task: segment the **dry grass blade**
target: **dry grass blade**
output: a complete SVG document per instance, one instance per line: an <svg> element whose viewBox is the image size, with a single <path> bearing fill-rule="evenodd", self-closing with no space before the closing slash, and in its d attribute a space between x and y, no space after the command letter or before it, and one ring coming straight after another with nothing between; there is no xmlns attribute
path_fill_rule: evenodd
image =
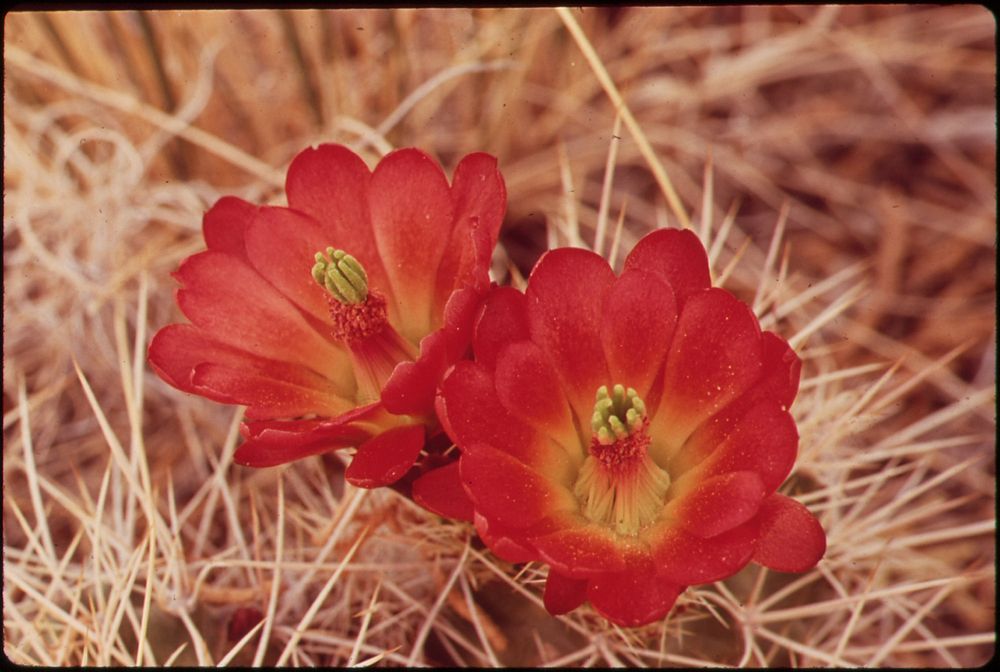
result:
<svg viewBox="0 0 1000 672"><path fill-rule="evenodd" d="M608 73L604 65L577 21L567 7L557 7L556 11L577 43L611 101L635 140L654 175L675 216L684 228L691 228L689 217L659 159Z"/></svg>
<svg viewBox="0 0 1000 672"><path fill-rule="evenodd" d="M9 47L5 54L5 58L36 76L43 78L74 93L113 107L122 111L138 115L154 123L169 133L183 137L230 161L234 165L242 167L277 186L284 185L283 176L254 157L222 141L217 137L190 126L181 119L168 115L137 100L113 90L98 86L67 75L15 47Z"/></svg>

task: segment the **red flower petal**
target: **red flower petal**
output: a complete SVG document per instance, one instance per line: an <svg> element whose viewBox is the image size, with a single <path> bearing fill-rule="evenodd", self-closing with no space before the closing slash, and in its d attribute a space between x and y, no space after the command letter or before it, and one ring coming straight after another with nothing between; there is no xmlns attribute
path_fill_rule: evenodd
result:
<svg viewBox="0 0 1000 672"><path fill-rule="evenodd" d="M826 548L826 536L819 522L800 502L780 494L773 494L762 503L758 518L759 526L759 537L752 556L755 562L775 570L785 572L804 572L814 567L824 555Z"/></svg>
<svg viewBox="0 0 1000 672"><path fill-rule="evenodd" d="M442 467L430 471L422 475L412 483L412 497L415 502L426 509L445 518L472 521L474 513L473 503L466 492L461 480L458 460Z"/></svg>
<svg viewBox="0 0 1000 672"><path fill-rule="evenodd" d="M626 567L626 558L620 547L618 538L607 529L596 525L577 524L544 536L533 538L531 543L551 566L561 573L574 578L584 578L606 572L617 572L624 571Z"/></svg>
<svg viewBox="0 0 1000 672"><path fill-rule="evenodd" d="M495 366L496 357L499 351L510 342L525 340L528 336L528 323L526 302L524 294L510 287L494 287L487 296L482 311L476 322L473 340L475 360L488 370L492 370Z"/></svg>
<svg viewBox="0 0 1000 672"><path fill-rule="evenodd" d="M166 326L156 333L149 347L148 358L155 371L168 383L181 390L198 394L223 403L236 403L248 405L248 417L261 416L272 400L263 389L271 385L290 388L284 396L291 392L300 399L303 405L290 407L287 415L305 415L320 407L331 409L330 414L337 415L353 405L351 401L338 395L329 381L311 370L300 365L263 358L218 341L191 324L175 324ZM196 367L210 363L222 369L232 371L235 378L258 380L263 387L247 389L248 394L238 396L237 386L243 384L213 386L214 376L221 372L216 370L211 380L202 372L196 384L193 379Z"/></svg>
<svg viewBox="0 0 1000 672"><path fill-rule="evenodd" d="M312 277L311 270L315 262L315 254L330 245L318 224L310 217L298 211L279 207L261 207L247 228L246 235L247 256L254 269L292 302L316 320L314 324L327 338L332 338L331 334L329 306L324 289L320 287Z"/></svg>
<svg viewBox="0 0 1000 672"><path fill-rule="evenodd" d="M626 259L623 270L641 269L661 276L673 289L678 306L682 306L688 296L711 285L707 255L703 246L694 233L686 230L670 229L659 229L644 236L635 246Z"/></svg>
<svg viewBox="0 0 1000 672"><path fill-rule="evenodd" d="M490 522L477 511L474 515L474 523L478 534L482 540L497 557L507 562L514 563L520 563L533 561L539 559L537 551L518 542L509 536L506 531L494 521Z"/></svg>
<svg viewBox="0 0 1000 672"><path fill-rule="evenodd" d="M644 571L631 568L627 571L611 574L605 574L590 580L588 584L587 596L593 607L603 616L614 623L626 627L634 627L650 623L664 617L671 609L684 586L667 581L658 576L652 571Z"/></svg>
<svg viewBox="0 0 1000 672"><path fill-rule="evenodd" d="M241 435L248 439L262 438L280 440L283 436L303 439L321 438L330 433L337 436L343 426L350 425L365 433L363 441L380 432L386 427L399 420L386 412L378 402L356 407L333 418L288 420L274 419L257 420L241 424L240 431ZM312 436L302 436L308 434Z"/></svg>
<svg viewBox="0 0 1000 672"><path fill-rule="evenodd" d="M465 360L457 363L441 383L441 412L449 435L458 446L463 448L474 443L485 443L523 458L531 465L540 464L539 455L532 453L532 447L538 444L538 434L517 417L508 413L498 399L489 373L478 364Z"/></svg>
<svg viewBox="0 0 1000 672"><path fill-rule="evenodd" d="M801 362L785 341L771 332L763 332L762 337L762 376L752 387L695 431L671 462L669 473L682 473L702 461L719 447L749 413L761 414L760 403L770 401L771 405L765 413L785 412L791 404L797 392ZM766 452L767 461L772 467L760 471L766 485L774 489L787 476L792 464L785 464L786 460L794 460L797 449L797 435L793 422L790 433L786 427L792 420L787 414L772 421L776 423L771 440L760 442ZM768 421L759 418L747 421L758 424Z"/></svg>
<svg viewBox="0 0 1000 672"><path fill-rule="evenodd" d="M565 489L555 485L512 456L483 444L474 444L464 449L460 462L460 474L478 512L488 519L513 528L524 528L535 524L549 515L576 507L576 500Z"/></svg>
<svg viewBox="0 0 1000 672"><path fill-rule="evenodd" d="M696 427L750 387L759 375L761 367L761 335L756 319L748 307L724 290L712 288L690 295L682 309L664 371L663 396L658 410L652 420L652 434L665 441L671 451L680 447Z"/></svg>
<svg viewBox="0 0 1000 672"><path fill-rule="evenodd" d="M557 572L550 570L546 582L543 597L545 608L550 614L559 615L569 612L578 607L586 600L588 583L586 579L575 579L562 575Z"/></svg>
<svg viewBox="0 0 1000 672"><path fill-rule="evenodd" d="M447 336L447 356L450 362L471 354L470 350L475 322L481 311L486 294L485 290L478 290L470 288L454 290L445 306L443 315L444 323L442 330Z"/></svg>
<svg viewBox="0 0 1000 672"><path fill-rule="evenodd" d="M477 152L464 156L454 171L451 190L451 196L455 206L455 219L457 224L467 224L472 218L478 218L479 224L495 241L499 232L506 209L506 190L504 180L497 166L497 159L489 154Z"/></svg>
<svg viewBox="0 0 1000 672"><path fill-rule="evenodd" d="M672 517L690 534L703 538L713 537L745 523L756 514L766 493L760 477L753 471L739 471L703 480L689 492L671 501L666 510L667 516Z"/></svg>
<svg viewBox="0 0 1000 672"><path fill-rule="evenodd" d="M773 492L786 478L794 465L798 447L798 435L795 423L787 411L783 411L777 401L764 401L753 408L744 416L724 442L713 451L709 457L689 473L694 478L703 478L735 471L750 470L758 474L767 492Z"/></svg>
<svg viewBox="0 0 1000 672"><path fill-rule="evenodd" d="M454 205L454 226L438 271L436 305L443 306L453 288L474 280L472 276L479 272L488 281L489 256L496 243L506 207L506 192L503 179L497 168L497 158L483 153L474 153L464 157L455 170L450 195ZM485 248L486 256L484 265L477 258L482 250L477 248ZM482 239L478 247L474 241L473 227Z"/></svg>
<svg viewBox="0 0 1000 672"><path fill-rule="evenodd" d="M602 310L605 294L615 281L615 275L603 258L584 249L561 248L546 252L532 271L526 292L530 337L549 357L563 382L567 397L580 417L588 419L593 411L595 393L601 385L615 384L609 377L602 344L599 336L604 316Z"/></svg>
<svg viewBox="0 0 1000 672"><path fill-rule="evenodd" d="M328 423L312 431L283 431L268 428L249 430L255 434L238 447L234 455L234 462L244 466L260 468L273 466L334 450L358 445L370 437L371 433L368 429L348 423Z"/></svg>
<svg viewBox="0 0 1000 672"><path fill-rule="evenodd" d="M655 275L641 270L632 270L624 273L607 292L602 309L603 317L600 333L611 376L611 381L635 388L641 398L648 399L649 390L660 371L672 339L677 318L676 308L672 289Z"/></svg>
<svg viewBox="0 0 1000 672"><path fill-rule="evenodd" d="M566 448L579 450L579 444L574 427L571 412L556 373L541 350L528 340L509 344L500 353L496 361L495 382L497 396L507 411L549 436L556 439Z"/></svg>
<svg viewBox="0 0 1000 672"><path fill-rule="evenodd" d="M197 326L222 342L266 358L300 364L335 382L338 388L345 391L353 387L350 365L346 354L314 330L295 307L252 269L231 255L213 251L207 251L188 258L174 274L185 286L177 291L177 302L184 314Z"/></svg>
<svg viewBox="0 0 1000 672"><path fill-rule="evenodd" d="M391 484L398 480L412 467L424 444L424 427L421 423L395 427L379 434L360 445L345 473L347 480L357 487L372 488Z"/></svg>
<svg viewBox="0 0 1000 672"><path fill-rule="evenodd" d="M669 527L662 532L657 531L650 535L652 551L658 574L668 581L683 585L710 583L733 575L749 562L753 553L757 530L756 521L752 519L747 523L711 538L704 539L686 532L677 527Z"/></svg>
<svg viewBox="0 0 1000 672"><path fill-rule="evenodd" d="M286 193L289 206L312 216L319 224L328 239L325 244L343 249L360 261L368 274L370 286L389 296L392 292L372 230L369 208L371 173L363 160L347 148L339 145L324 144L314 148L308 148L297 155L289 167L286 179ZM389 300L389 312L391 321L397 316L395 302Z"/></svg>
<svg viewBox="0 0 1000 672"><path fill-rule="evenodd" d="M422 338L420 355L415 362L404 361L396 365L388 379L382 387L381 394L382 401L390 412L398 414L412 414L429 413L433 405L438 382L448 365L447 352L447 337L440 329Z"/></svg>
<svg viewBox="0 0 1000 672"><path fill-rule="evenodd" d="M439 165L423 152L415 149L400 149L384 157L372 174L370 186L370 212L373 232L399 311L398 331L414 342L435 327L432 317L434 290L444 247L429 241L448 241L453 227L453 210L448 183Z"/></svg>
<svg viewBox="0 0 1000 672"><path fill-rule="evenodd" d="M468 288L454 291L445 308L444 316L445 324L441 329L426 336L421 340L419 358L414 362L402 362L397 364L391 375L382 388L382 401L391 413L416 415L432 413L438 385L449 365L466 353L471 339L472 323L481 304L480 293Z"/></svg>
<svg viewBox="0 0 1000 672"><path fill-rule="evenodd" d="M169 384L183 391L203 394L202 390L195 388L190 381L197 364L208 362L217 362L225 365L243 367L259 373L273 367L277 369L285 366L280 379L291 379L300 384L310 381L318 388L325 384L325 379L309 369L296 365L265 359L218 341L191 324L171 324L163 328L155 334L150 344L148 354L150 363L159 376ZM233 403L226 398L225 403Z"/></svg>
<svg viewBox="0 0 1000 672"><path fill-rule="evenodd" d="M191 379L192 386L200 393L210 391L226 403L245 404L249 406L246 414L249 419L313 414L335 416L350 407L351 402L331 394L325 394L315 389L304 387L246 370L212 363L201 363L194 368Z"/></svg>
<svg viewBox="0 0 1000 672"><path fill-rule="evenodd" d="M244 244L245 229L253 218L257 209L254 205L235 197L226 196L219 199L205 214L203 218L203 235L208 249L229 253L243 259L247 256Z"/></svg>
<svg viewBox="0 0 1000 672"><path fill-rule="evenodd" d="M787 407L791 406L798 390L801 370L801 360L786 341L772 332L766 331L762 333L762 355L763 363L761 380L753 386L760 394L769 396L774 398Z"/></svg>

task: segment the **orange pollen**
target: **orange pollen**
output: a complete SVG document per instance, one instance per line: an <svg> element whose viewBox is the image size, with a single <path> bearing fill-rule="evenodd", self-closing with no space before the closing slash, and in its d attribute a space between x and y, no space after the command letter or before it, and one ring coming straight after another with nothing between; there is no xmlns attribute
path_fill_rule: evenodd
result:
<svg viewBox="0 0 1000 672"><path fill-rule="evenodd" d="M613 443L605 445L600 443L595 435L591 440L589 451L606 471L616 475L620 475L630 470L641 457L645 455L650 444L650 440L648 432L649 420L644 418L641 427L624 437L616 439Z"/></svg>
<svg viewBox="0 0 1000 672"><path fill-rule="evenodd" d="M367 297L363 302L354 304L346 304L329 295L327 297L332 324L333 336L349 345L379 335L388 326L386 299L379 292L369 291Z"/></svg>

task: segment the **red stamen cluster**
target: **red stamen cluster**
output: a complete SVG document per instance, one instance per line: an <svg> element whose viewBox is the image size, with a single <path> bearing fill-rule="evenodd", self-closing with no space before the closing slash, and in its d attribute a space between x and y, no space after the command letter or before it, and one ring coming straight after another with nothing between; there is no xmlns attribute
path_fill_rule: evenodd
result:
<svg viewBox="0 0 1000 672"><path fill-rule="evenodd" d="M383 331L388 323L387 315L386 300L382 295L374 291L369 291L367 298L364 302L356 304L344 304L332 296L327 297L330 309L332 332L337 339L349 344L364 340L377 335Z"/></svg>
<svg viewBox="0 0 1000 672"><path fill-rule="evenodd" d="M619 438L609 445L601 444L595 436L591 438L590 449L590 454L596 458L608 472L619 475L627 471L638 458L645 454L650 443L648 432L649 420L644 418L641 427L636 431L631 432L623 438Z"/></svg>

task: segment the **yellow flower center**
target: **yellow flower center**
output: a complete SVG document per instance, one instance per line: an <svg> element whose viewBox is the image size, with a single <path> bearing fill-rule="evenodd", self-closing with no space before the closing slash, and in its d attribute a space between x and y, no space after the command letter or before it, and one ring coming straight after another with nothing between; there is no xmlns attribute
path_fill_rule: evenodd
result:
<svg viewBox="0 0 1000 672"><path fill-rule="evenodd" d="M663 509L665 496L670 484L670 476L649 457L648 421L645 405L634 389L616 384L610 393L606 385L598 388L592 420L592 434L588 455L580 470L574 490L580 502L583 515L593 521L610 527L619 535L634 536L655 520Z"/></svg>

